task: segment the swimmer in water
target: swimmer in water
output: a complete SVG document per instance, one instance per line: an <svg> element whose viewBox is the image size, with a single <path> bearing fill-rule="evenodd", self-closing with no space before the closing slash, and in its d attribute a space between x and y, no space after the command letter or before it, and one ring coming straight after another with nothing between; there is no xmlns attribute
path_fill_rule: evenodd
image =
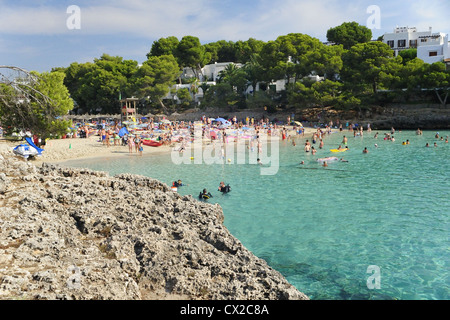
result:
<svg viewBox="0 0 450 320"><path fill-rule="evenodd" d="M368 150L366 146L363 151L363 153L367 154L368 153L370 152Z"/></svg>
<svg viewBox="0 0 450 320"><path fill-rule="evenodd" d="M200 192L199 197L199 199L204 200L209 200L207 199L214 197L210 194L212 193L207 192L207 189L203 189L203 192Z"/></svg>
<svg viewBox="0 0 450 320"><path fill-rule="evenodd" d="M323 166L324 167L328 167L328 165L326 161L324 161Z"/></svg>

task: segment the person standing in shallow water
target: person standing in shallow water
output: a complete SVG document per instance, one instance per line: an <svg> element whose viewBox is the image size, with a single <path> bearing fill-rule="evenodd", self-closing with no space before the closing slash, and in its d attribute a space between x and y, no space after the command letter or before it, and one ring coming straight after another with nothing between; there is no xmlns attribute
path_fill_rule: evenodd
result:
<svg viewBox="0 0 450 320"><path fill-rule="evenodd" d="M127 141L129 149L129 152L130 154L133 153L134 141L133 137L129 136L131 137L128 137Z"/></svg>

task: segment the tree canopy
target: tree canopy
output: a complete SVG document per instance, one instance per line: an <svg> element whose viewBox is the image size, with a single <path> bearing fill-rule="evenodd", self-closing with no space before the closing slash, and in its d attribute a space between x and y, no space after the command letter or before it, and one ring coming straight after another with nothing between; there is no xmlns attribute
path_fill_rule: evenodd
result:
<svg viewBox="0 0 450 320"><path fill-rule="evenodd" d="M69 93L63 82L65 74L61 72L44 73L40 74L36 72L28 72L24 70L20 70L20 77L0 82L0 120L7 134L24 130L29 130L45 139L46 137L61 135L67 133L67 128L71 125L71 121L64 120L60 117L66 115L69 111L73 109L73 100L70 98ZM10 69L13 67L0 66L0 69Z"/></svg>
<svg viewBox="0 0 450 320"><path fill-rule="evenodd" d="M372 31L368 28L364 26L360 25L356 22L345 22L338 27L330 28L327 32L327 40L334 43L343 45L344 49L349 49L353 46L359 43L363 43L371 41L372 36Z"/></svg>

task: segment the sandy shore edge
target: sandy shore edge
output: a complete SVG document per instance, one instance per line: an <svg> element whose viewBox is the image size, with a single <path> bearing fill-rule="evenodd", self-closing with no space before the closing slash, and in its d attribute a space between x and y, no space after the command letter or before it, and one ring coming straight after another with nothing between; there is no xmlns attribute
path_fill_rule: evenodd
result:
<svg viewBox="0 0 450 320"><path fill-rule="evenodd" d="M128 146L114 145L107 147L102 144L99 136L95 135L85 139L76 138L72 139L65 139L49 140L44 148L43 155L31 161L34 165L38 166L44 163L62 163L71 160L79 160L95 158L103 158L139 156L134 150L130 155ZM143 154L147 156L165 154L172 152L173 148L169 146L153 147L144 146ZM296 135L295 131L289 129L288 134L295 138L299 142L303 139L310 139L313 133L317 131L317 128L305 128L305 135ZM12 153L13 148L23 142L13 142L4 140L0 140L0 153ZM333 132L337 131L333 128Z"/></svg>

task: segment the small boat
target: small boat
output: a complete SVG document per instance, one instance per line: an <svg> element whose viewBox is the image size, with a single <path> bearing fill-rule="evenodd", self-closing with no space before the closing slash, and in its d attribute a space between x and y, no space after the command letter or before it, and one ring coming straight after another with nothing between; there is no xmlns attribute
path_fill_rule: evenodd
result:
<svg viewBox="0 0 450 320"><path fill-rule="evenodd" d="M145 139L142 140L144 145L154 147L159 147L163 145L163 143L157 141Z"/></svg>

